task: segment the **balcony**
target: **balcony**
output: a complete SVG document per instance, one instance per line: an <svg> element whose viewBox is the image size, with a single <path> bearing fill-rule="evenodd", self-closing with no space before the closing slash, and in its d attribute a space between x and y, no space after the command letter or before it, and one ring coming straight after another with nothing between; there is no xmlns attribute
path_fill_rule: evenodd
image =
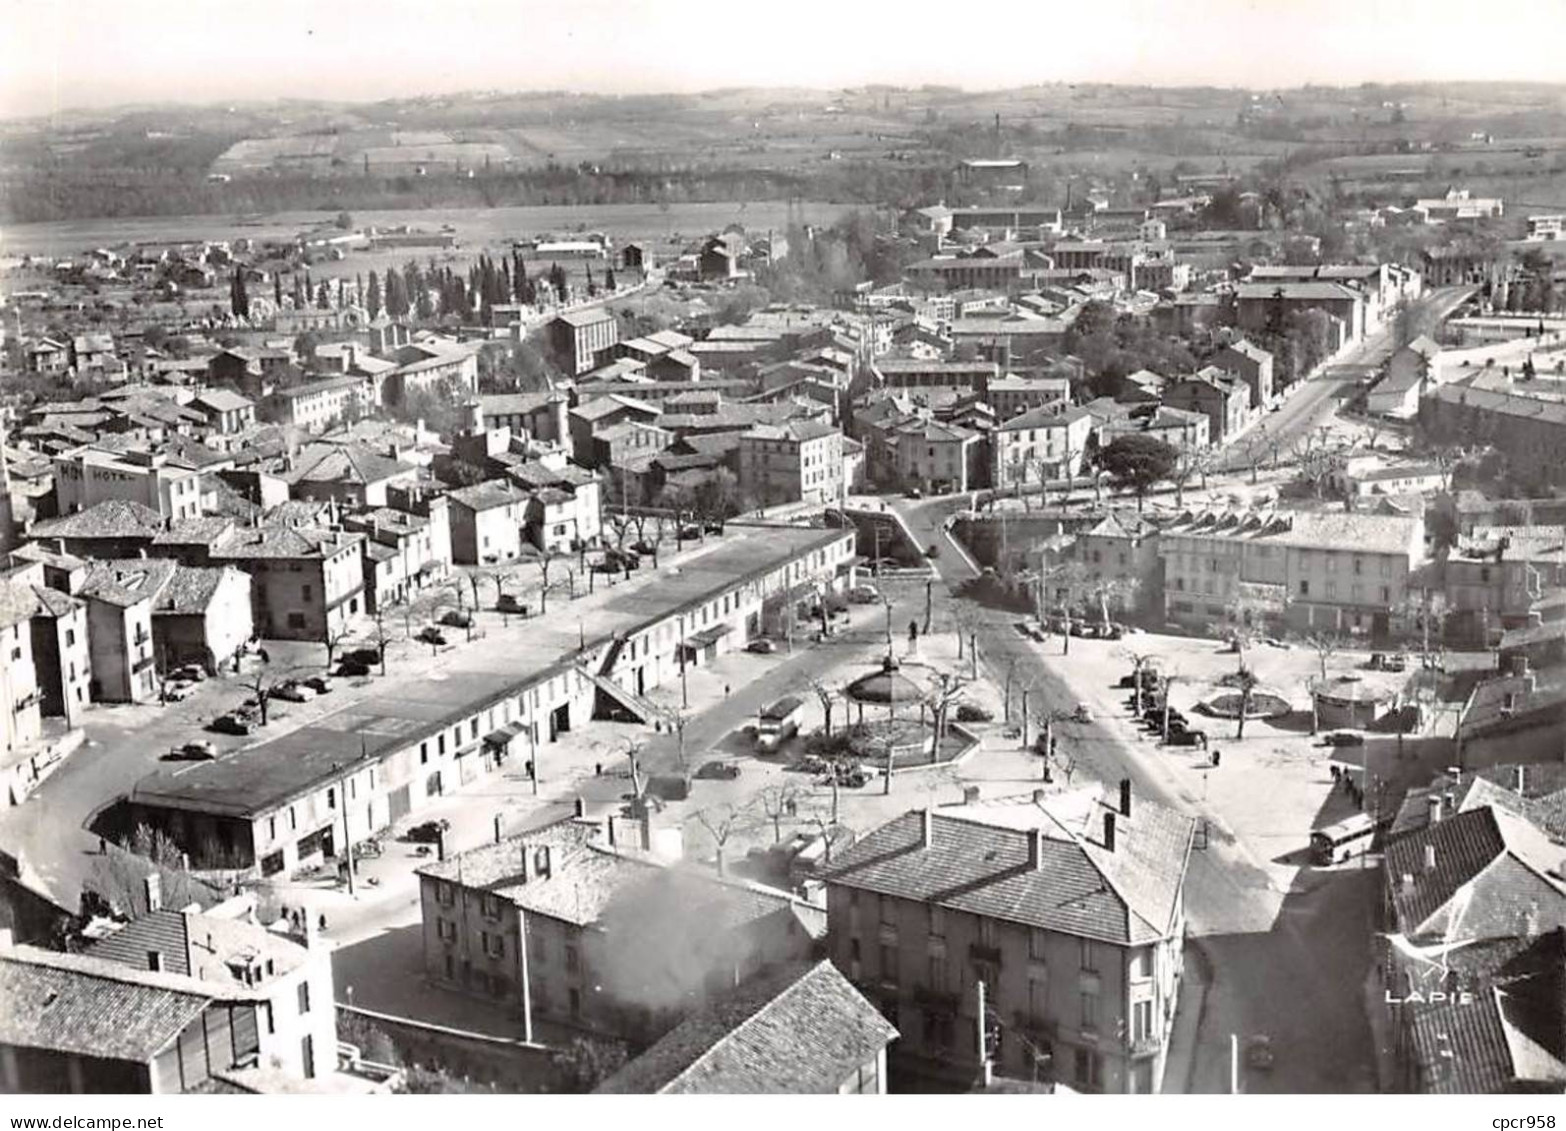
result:
<svg viewBox="0 0 1566 1131"><path fill-rule="evenodd" d="M974 943L969 946L969 957L973 962L987 964L999 968L1002 964L1002 952L998 946L990 946Z"/></svg>
<svg viewBox="0 0 1566 1131"><path fill-rule="evenodd" d="M916 1005L925 1008L956 1012L960 1001L960 995L955 992L935 989L921 985L914 988L913 999Z"/></svg>
<svg viewBox="0 0 1566 1131"><path fill-rule="evenodd" d="M1128 1042L1128 1055L1133 1058L1141 1058L1155 1055L1165 1046L1162 1038L1154 1033L1142 1036L1134 1038Z"/></svg>

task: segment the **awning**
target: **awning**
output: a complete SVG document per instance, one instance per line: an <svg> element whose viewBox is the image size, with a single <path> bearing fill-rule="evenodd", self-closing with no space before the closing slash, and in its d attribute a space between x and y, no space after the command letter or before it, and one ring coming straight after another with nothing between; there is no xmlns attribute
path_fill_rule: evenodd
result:
<svg viewBox="0 0 1566 1131"><path fill-rule="evenodd" d="M704 648L712 645L731 631L731 626L726 623L712 626L691 635L684 642L686 647L693 648Z"/></svg>
<svg viewBox="0 0 1566 1131"><path fill-rule="evenodd" d="M483 741L485 745L493 747L506 747L513 738L527 730L527 724L521 721L515 721L486 735Z"/></svg>

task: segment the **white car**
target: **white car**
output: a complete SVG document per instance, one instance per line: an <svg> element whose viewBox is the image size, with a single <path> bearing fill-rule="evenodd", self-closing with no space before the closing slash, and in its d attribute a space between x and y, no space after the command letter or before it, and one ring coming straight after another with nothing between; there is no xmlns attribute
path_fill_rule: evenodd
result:
<svg viewBox="0 0 1566 1131"><path fill-rule="evenodd" d="M279 699L294 702L307 702L313 699L317 693L312 689L299 683L290 682L280 685L273 690L272 695Z"/></svg>

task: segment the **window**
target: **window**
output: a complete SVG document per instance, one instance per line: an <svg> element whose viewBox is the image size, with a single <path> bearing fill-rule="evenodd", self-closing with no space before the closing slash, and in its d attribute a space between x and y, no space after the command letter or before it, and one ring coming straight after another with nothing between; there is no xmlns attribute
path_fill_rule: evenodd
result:
<svg viewBox="0 0 1566 1131"><path fill-rule="evenodd" d="M336 793L335 788L329 788L327 792L327 806L329 810L335 810L336 806Z"/></svg>
<svg viewBox="0 0 1566 1131"><path fill-rule="evenodd" d="M945 931L945 914L944 909L936 905L930 905L929 910L929 934L934 937L944 937Z"/></svg>
<svg viewBox="0 0 1566 1131"><path fill-rule="evenodd" d="M1044 979L1030 977L1028 981L1028 1006L1029 1016L1036 1021L1042 1021L1047 1015L1047 985Z"/></svg>
<svg viewBox="0 0 1566 1131"><path fill-rule="evenodd" d="M927 980L928 988L935 991L943 992L947 989L949 972L945 954L931 954L928 959Z"/></svg>
<svg viewBox="0 0 1566 1131"><path fill-rule="evenodd" d="M981 916L978 920L978 939L980 946L991 947L995 946L995 933L994 920Z"/></svg>
<svg viewBox="0 0 1566 1131"><path fill-rule="evenodd" d="M1143 1041L1153 1036L1153 1023L1152 1000L1137 1001L1133 1004L1132 1015L1133 1026L1132 1031L1132 1041Z"/></svg>
<svg viewBox="0 0 1566 1131"><path fill-rule="evenodd" d="M1075 1082L1079 1087L1096 1090L1101 1086L1102 1066L1101 1055L1090 1050L1078 1048L1075 1052Z"/></svg>
<svg viewBox="0 0 1566 1131"><path fill-rule="evenodd" d="M849 941L849 954L851 961L858 963L861 958L861 946L859 937L851 937Z"/></svg>
<svg viewBox="0 0 1566 1131"><path fill-rule="evenodd" d="M75 642L75 630L72 628L67 628L65 635L65 642L67 646L74 646Z"/></svg>
<svg viewBox="0 0 1566 1131"><path fill-rule="evenodd" d="M428 741L420 743L420 764L427 764L428 760Z"/></svg>
<svg viewBox="0 0 1566 1131"><path fill-rule="evenodd" d="M308 981L302 981L297 988L298 1004L298 1013L302 1016L310 1012L310 989Z"/></svg>
<svg viewBox="0 0 1566 1131"><path fill-rule="evenodd" d="M1363 559L1357 556L1353 560L1353 571L1356 576L1361 575L1363 571Z"/></svg>
<svg viewBox="0 0 1566 1131"><path fill-rule="evenodd" d="M1082 970L1092 972L1097 971L1095 947L1093 941L1086 939L1080 939L1080 965Z"/></svg>
<svg viewBox="0 0 1566 1131"><path fill-rule="evenodd" d="M1328 580L1325 586L1325 594L1329 599L1335 597L1336 593L1336 586L1334 581Z"/></svg>
<svg viewBox="0 0 1566 1131"><path fill-rule="evenodd" d="M1310 584L1308 580L1301 580L1299 583L1299 592L1300 596L1310 596Z"/></svg>
<svg viewBox="0 0 1566 1131"><path fill-rule="evenodd" d="M1390 589L1386 586L1382 586L1380 589L1380 599L1383 604L1386 604L1390 602Z"/></svg>
<svg viewBox="0 0 1566 1131"><path fill-rule="evenodd" d="M1146 949L1141 949L1132 952L1129 963L1129 977L1134 980L1141 980L1150 977L1150 954Z"/></svg>
<svg viewBox="0 0 1566 1131"><path fill-rule="evenodd" d="M313 1042L313 1035L305 1035L301 1041L301 1056L303 1068L303 1074L306 1079L312 1079L316 1076Z"/></svg>
<svg viewBox="0 0 1566 1131"><path fill-rule="evenodd" d="M437 918L437 935L443 942L450 944L454 942L456 937L456 928L454 923L443 918Z"/></svg>
<svg viewBox="0 0 1566 1131"><path fill-rule="evenodd" d="M301 597L303 601L308 602L312 600L312 586L308 583L304 583L301 588Z"/></svg>
<svg viewBox="0 0 1566 1131"><path fill-rule="evenodd" d="M880 969L882 981L889 984L896 985L898 981L898 971L897 950L895 946L883 944L880 948Z"/></svg>
<svg viewBox="0 0 1566 1131"><path fill-rule="evenodd" d="M499 934L490 934L486 932L482 934L482 944L484 953L490 957L498 959L503 958L505 954L504 937Z"/></svg>
<svg viewBox="0 0 1566 1131"><path fill-rule="evenodd" d="M1099 1004L1098 994L1083 990L1080 995L1081 1017L1081 1027L1085 1030L1096 1031L1098 1026Z"/></svg>
<svg viewBox="0 0 1566 1131"><path fill-rule="evenodd" d="M578 949L572 945L565 946L565 963L567 971L571 973L575 973L579 971L580 962Z"/></svg>
<svg viewBox="0 0 1566 1131"><path fill-rule="evenodd" d="M1029 959L1036 962L1041 962L1045 961L1047 950L1047 932L1038 928L1032 928L1029 932Z"/></svg>

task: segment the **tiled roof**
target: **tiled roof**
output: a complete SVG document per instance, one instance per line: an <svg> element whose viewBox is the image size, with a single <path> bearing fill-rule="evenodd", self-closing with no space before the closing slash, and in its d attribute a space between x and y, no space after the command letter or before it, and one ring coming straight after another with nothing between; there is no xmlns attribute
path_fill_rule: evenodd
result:
<svg viewBox="0 0 1566 1131"><path fill-rule="evenodd" d="M167 530L159 532L152 540L153 546L182 545L192 545L211 546L218 542L234 525L234 519L219 515L204 515L184 519L174 520Z"/></svg>
<svg viewBox="0 0 1566 1131"><path fill-rule="evenodd" d="M88 960L20 947L0 953L0 1030L0 1045L49 1050L99 1058L147 1062L178 1037L182 1030L201 1015L211 999L192 989L175 989L152 977L128 980L114 962ZM79 960L70 964L60 961L69 957Z"/></svg>
<svg viewBox="0 0 1566 1131"><path fill-rule="evenodd" d="M165 909L138 917L88 948L88 955L142 969L146 964L148 951L157 950L164 954L167 970L226 986L248 989L240 973L245 966L254 966L254 985L261 985L297 970L310 957L307 949L256 924L193 911Z"/></svg>
<svg viewBox="0 0 1566 1131"><path fill-rule="evenodd" d="M39 601L32 586L8 582L0 585L0 628L7 629L30 619L39 610Z"/></svg>
<svg viewBox="0 0 1566 1131"><path fill-rule="evenodd" d="M1413 1010L1410 1027L1411 1053L1427 1094L1493 1094L1509 1090L1514 1078L1512 1058L1495 991L1488 991L1475 995L1473 1001L1455 1001L1400 1007Z"/></svg>
<svg viewBox="0 0 1566 1131"><path fill-rule="evenodd" d="M507 480L497 479L483 482L449 492L448 498L453 502L475 512L488 510L503 506L525 503L529 495Z"/></svg>
<svg viewBox="0 0 1566 1131"><path fill-rule="evenodd" d="M998 424L996 429L1007 432L1034 429L1066 428L1090 415L1086 408L1076 406L1063 408L1057 404L1049 404L1032 408Z"/></svg>
<svg viewBox="0 0 1566 1131"><path fill-rule="evenodd" d="M254 402L248 398L230 390L222 389L213 389L195 398L196 405L221 412L238 411L253 406Z"/></svg>
<svg viewBox="0 0 1566 1131"><path fill-rule="evenodd" d="M1129 819L1118 818L1114 852L1102 846L1103 807L1093 790L1039 804L985 805L938 811L931 815L932 844L922 847L923 814L915 810L892 820L849 847L824 875L829 882L1125 946L1165 938L1173 924L1194 828L1191 819L1142 800ZM1029 868L1029 843L1036 829L1042 832L1039 868Z"/></svg>
<svg viewBox="0 0 1566 1131"><path fill-rule="evenodd" d="M364 538L360 534L335 532L325 528L268 523L258 527L239 528L211 550L214 558L239 561L249 558L287 559L315 559L330 556L350 546L355 546Z"/></svg>
<svg viewBox="0 0 1566 1131"><path fill-rule="evenodd" d="M813 965L791 966L745 983L687 1019L597 1089L601 1093L636 1094L833 1094L898 1036L896 1029L826 960Z"/></svg>
<svg viewBox="0 0 1566 1131"><path fill-rule="evenodd" d="M198 615L206 612L226 577L230 575L242 576L232 567L205 568L178 566L154 604L154 612L175 615ZM245 588L248 593L248 579Z"/></svg>
<svg viewBox="0 0 1566 1131"><path fill-rule="evenodd" d="M164 519L157 511L134 501L109 499L76 513L36 523L29 532L36 538L91 539L95 538L116 539L151 537L164 530Z"/></svg>
<svg viewBox="0 0 1566 1131"><path fill-rule="evenodd" d="M176 562L164 559L138 559L99 561L89 571L80 592L84 597L123 607L130 607L142 601L155 600L169 582L176 569Z"/></svg>
<svg viewBox="0 0 1566 1131"><path fill-rule="evenodd" d="M298 454L293 471L283 475L290 483L340 483L367 485L414 474L416 469L413 465L385 455L362 444L321 443L309 445Z"/></svg>

